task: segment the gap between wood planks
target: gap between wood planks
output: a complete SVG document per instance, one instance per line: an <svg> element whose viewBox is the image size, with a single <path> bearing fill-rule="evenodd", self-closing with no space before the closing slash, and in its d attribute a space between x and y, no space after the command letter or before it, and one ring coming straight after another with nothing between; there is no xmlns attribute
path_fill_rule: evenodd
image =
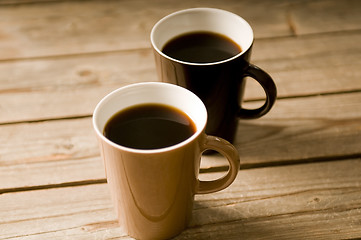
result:
<svg viewBox="0 0 361 240"><path fill-rule="evenodd" d="M0 122L0 126L7 125L17 124L30 123L36 123L48 121L49 121L70 120L88 118L92 117L92 114L84 114L86 115L67 116L63 117L47 118L32 120L5 122ZM321 93L298 95L286 96L282 97L278 97L277 100L278 101L285 99L306 98L310 97L323 96L333 95L342 94L348 94L357 93L361 92L361 89L353 89L355 90L343 91L327 92ZM246 100L243 102L248 103L253 102L264 101L265 100L260 98L256 98L251 100Z"/></svg>
<svg viewBox="0 0 361 240"><path fill-rule="evenodd" d="M131 48L117 49L101 51L88 52L84 53L84 52L64 54L52 55L44 56L40 56L22 57L16 58L0 59L0 63L5 62L29 61L36 60L43 60L50 59L48 60L73 57L86 56L91 56L111 54L116 54L124 52L149 50L149 47L144 47L142 48ZM361 32L361 29L353 29L349 30L341 30L325 32L312 33L308 33L299 35L294 33L290 35L269 37L261 37L255 38L255 41L259 41L277 39L300 38L305 38L314 36L331 35L343 33L356 33Z"/></svg>
<svg viewBox="0 0 361 240"><path fill-rule="evenodd" d="M322 157L305 159L298 161L289 161L271 162L265 163L245 164L241 164L240 169L241 170L260 168L269 167L279 167L283 166L292 165L306 164L320 162L330 162L344 160L361 159L361 154L354 154L350 155L327 157ZM0 189L0 194L19 192L40 190L57 188L72 187L97 184L102 184L107 183L107 179L102 178L100 179L96 179L79 181L69 182L54 184L50 184L24 187L8 188ZM200 169L200 174L212 173L219 172L225 172L228 170L228 166L221 166L217 167L212 167L204 169Z"/></svg>
<svg viewBox="0 0 361 240"><path fill-rule="evenodd" d="M55 184L39 185L35 186L11 188L0 189L0 195L6 193L21 192L26 191L41 190L46 189L59 188L70 187L87 185L98 184L102 184L107 183L107 180L105 179L94 179L92 180L88 180L80 181L70 182Z"/></svg>

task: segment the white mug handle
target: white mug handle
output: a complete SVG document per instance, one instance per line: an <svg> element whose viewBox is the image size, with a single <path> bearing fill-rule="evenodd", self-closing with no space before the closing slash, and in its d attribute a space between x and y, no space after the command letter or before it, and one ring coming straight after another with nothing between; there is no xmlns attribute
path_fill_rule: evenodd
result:
<svg viewBox="0 0 361 240"><path fill-rule="evenodd" d="M196 190L196 194L202 194L215 192L224 189L230 185L235 179L238 173L240 166L239 156L238 152L234 146L227 141L219 137L211 136L206 135L205 140L202 146L202 152L209 150L214 150L220 153L228 160L229 164L229 169L227 174L221 178L215 180L209 181L202 181L198 179L198 182Z"/></svg>

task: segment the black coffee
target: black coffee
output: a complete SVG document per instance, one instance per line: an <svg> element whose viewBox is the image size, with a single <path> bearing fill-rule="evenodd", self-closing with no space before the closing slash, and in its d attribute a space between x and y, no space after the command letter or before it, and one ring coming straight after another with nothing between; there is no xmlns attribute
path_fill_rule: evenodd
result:
<svg viewBox="0 0 361 240"><path fill-rule="evenodd" d="M195 123L184 113L180 110L170 106L161 104L140 104L122 110L111 117L106 124L104 130L104 136L115 143L127 147L137 149L157 149L172 146L185 140L192 136L196 131Z"/></svg>
<svg viewBox="0 0 361 240"><path fill-rule="evenodd" d="M162 52L169 56L178 60L195 63L208 63L221 61L232 57L243 51L242 50L241 47L232 40L226 36L217 33L207 32L193 32L178 36L168 41L162 50Z"/></svg>

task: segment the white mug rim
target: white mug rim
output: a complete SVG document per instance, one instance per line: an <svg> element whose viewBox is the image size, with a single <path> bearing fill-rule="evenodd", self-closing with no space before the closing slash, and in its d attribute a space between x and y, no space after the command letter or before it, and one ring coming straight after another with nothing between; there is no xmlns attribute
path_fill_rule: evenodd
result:
<svg viewBox="0 0 361 240"><path fill-rule="evenodd" d="M153 47L157 52L157 53L166 58L172 61L182 64L198 66L216 65L231 61L241 56L250 49L253 44L254 38L253 30L248 22L237 14L222 9L214 8L198 7L200 8L189 8L174 12L160 19L153 27L151 31L150 36L151 43ZM210 62L204 63L198 63L179 60L175 58L173 58L163 53L158 47L154 39L155 31L158 27L159 25L168 20L168 19L181 14L188 12L192 12L193 11L202 11L217 12L221 12L227 14L236 18L241 22L248 28L251 35L250 38L252 39L248 45L244 48L244 46L240 46L242 47L242 52L241 52L236 55L221 61Z"/></svg>
<svg viewBox="0 0 361 240"><path fill-rule="evenodd" d="M143 82L141 83L136 83L127 85L114 90L102 98L96 106L93 113L92 118L92 123L96 133L100 139L115 148L123 151L136 153L143 154L152 154L172 151L180 148L188 144L193 141L201 135L204 131L205 127L207 123L207 111L205 106L201 100L193 93L187 89L173 84L161 82ZM176 88L180 89L188 94L192 95L194 99L198 99L197 100L204 110L205 114L205 120L201 127L197 127L195 132L193 135L179 143L167 147L154 149L141 149L126 147L119 144L115 143L104 136L104 135L98 126L97 120L100 109L115 95L126 90L126 89L144 86L148 85L165 85L171 88ZM193 122L197 125L197 124L193 118L191 118ZM167 105L172 106L172 105L165 103L163 104ZM117 110L120 111L121 109ZM184 112L183 110L180 111Z"/></svg>

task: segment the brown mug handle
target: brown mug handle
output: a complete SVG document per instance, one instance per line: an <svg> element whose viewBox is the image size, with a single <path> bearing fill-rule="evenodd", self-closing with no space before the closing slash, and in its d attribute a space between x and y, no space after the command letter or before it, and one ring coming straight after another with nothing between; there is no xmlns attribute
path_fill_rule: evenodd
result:
<svg viewBox="0 0 361 240"><path fill-rule="evenodd" d="M238 115L239 118L248 119L258 118L266 114L272 107L277 97L277 91L276 86L273 80L270 76L269 74L268 74L260 68L255 65L251 64L250 63L244 74L242 77L242 79L245 77L250 77L257 81L263 88L266 94L266 100L264 104L264 105L259 108L255 109L245 109L240 106L239 110Z"/></svg>
<svg viewBox="0 0 361 240"><path fill-rule="evenodd" d="M209 181L202 181L198 179L198 182L195 193L200 194L210 193L222 190L229 186L235 179L238 173L240 166L239 156L238 152L234 146L227 141L221 138L207 135L206 134L204 143L201 147L201 151L203 152L207 150L214 150L220 153L228 160L229 164L229 169L227 174L221 178L215 180Z"/></svg>

